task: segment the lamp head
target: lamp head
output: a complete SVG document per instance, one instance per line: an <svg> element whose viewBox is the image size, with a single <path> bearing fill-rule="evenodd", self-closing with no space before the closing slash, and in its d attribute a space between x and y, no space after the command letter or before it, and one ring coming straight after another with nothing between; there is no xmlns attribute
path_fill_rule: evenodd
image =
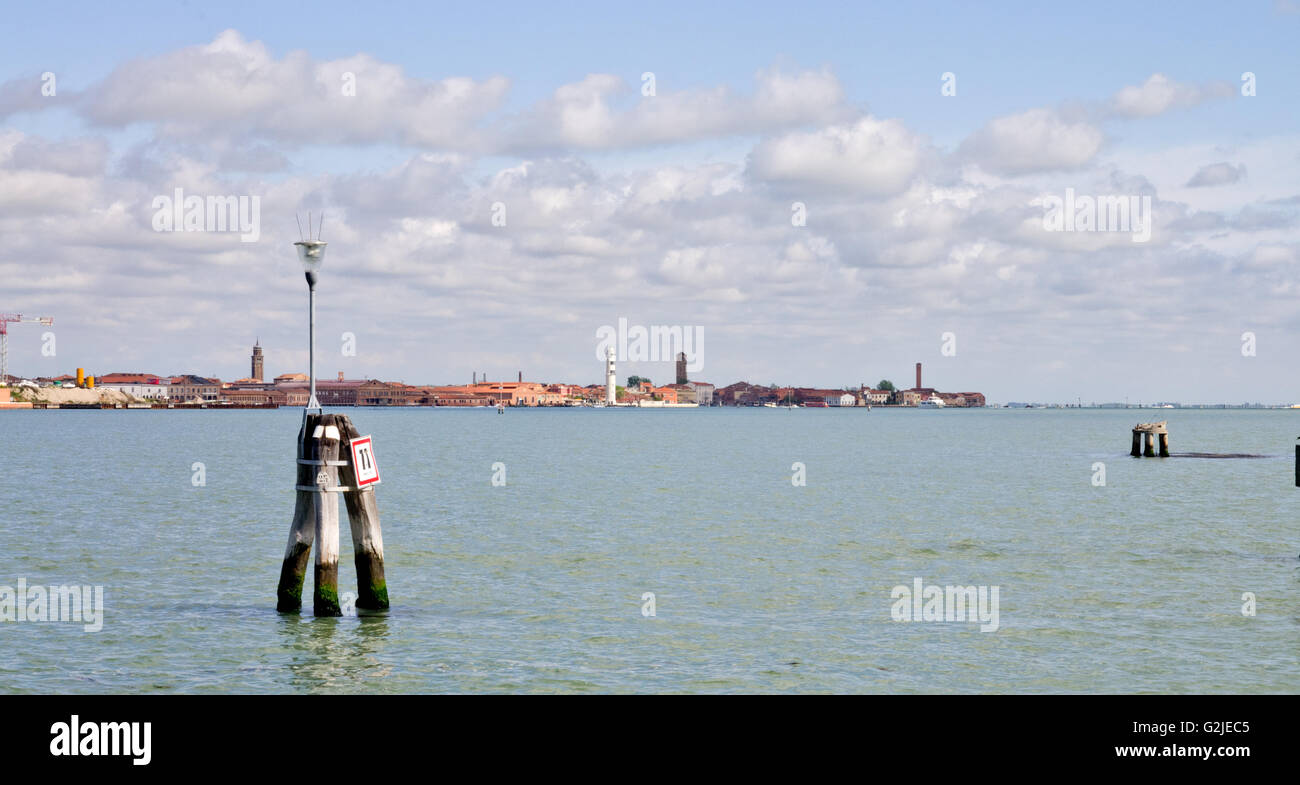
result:
<svg viewBox="0 0 1300 785"><path fill-rule="evenodd" d="M306 273L313 274L317 272L322 264L327 243L319 241L309 241L294 242L297 248L299 259Z"/></svg>

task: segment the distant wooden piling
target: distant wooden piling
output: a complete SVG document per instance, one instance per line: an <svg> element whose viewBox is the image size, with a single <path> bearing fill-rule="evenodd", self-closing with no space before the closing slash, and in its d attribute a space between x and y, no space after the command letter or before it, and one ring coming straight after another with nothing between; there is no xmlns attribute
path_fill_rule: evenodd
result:
<svg viewBox="0 0 1300 785"><path fill-rule="evenodd" d="M339 493L344 496L351 526L358 577L358 608L379 611L389 607L383 560L383 549L378 510L373 487L358 488L351 458L351 441L360 436L347 416L323 414L307 414L298 438L296 496L295 511L285 552L277 595L277 610L284 612L301 611L301 596L308 559L315 544L313 611L316 616L342 616L338 593L339 523Z"/></svg>
<svg viewBox="0 0 1300 785"><path fill-rule="evenodd" d="M1170 457L1168 438L1167 420L1153 423L1140 423L1134 426L1132 433L1132 444L1130 453L1131 457L1156 457L1155 438L1159 437L1159 457Z"/></svg>

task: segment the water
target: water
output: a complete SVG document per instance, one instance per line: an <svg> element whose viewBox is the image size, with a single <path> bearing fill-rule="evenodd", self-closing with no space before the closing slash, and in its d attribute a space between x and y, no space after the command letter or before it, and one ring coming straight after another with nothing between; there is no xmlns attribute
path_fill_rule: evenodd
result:
<svg viewBox="0 0 1300 785"><path fill-rule="evenodd" d="M1300 421L1289 411L974 410L968 411L752 410L389 410L344 410L374 442L384 481L378 490L393 611L382 617L281 616L274 611L276 583L293 504L293 451L300 411L10 411L0 416L0 584L103 584L106 622L98 634L68 623L0 623L0 692L911 692L1295 692L1300 684L1295 642L1300 630L1300 535L1291 449ZM976 623L892 621L890 589L917 577L929 584L999 586L1000 629L984 634ZM1256 460L1132 459L1126 456L1133 422L1168 418L1172 450L1266 454ZM340 591L355 589L347 519L343 519ZM1242 592L1257 595L1257 616L1242 615ZM492 486L493 463L505 463L507 486ZM806 465L806 487L791 485L794 462ZM656 617L641 615L645 592L655 593ZM194 462L205 464L206 486L191 485ZM1095 462L1105 463L1106 485L1093 486Z"/></svg>

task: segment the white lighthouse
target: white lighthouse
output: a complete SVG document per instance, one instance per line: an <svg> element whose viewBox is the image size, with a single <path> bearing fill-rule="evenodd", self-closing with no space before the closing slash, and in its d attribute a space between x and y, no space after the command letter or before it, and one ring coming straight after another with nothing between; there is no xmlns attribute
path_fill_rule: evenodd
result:
<svg viewBox="0 0 1300 785"><path fill-rule="evenodd" d="M615 352L613 347L607 347L606 352L606 404L613 405L616 400L616 381L615 358Z"/></svg>

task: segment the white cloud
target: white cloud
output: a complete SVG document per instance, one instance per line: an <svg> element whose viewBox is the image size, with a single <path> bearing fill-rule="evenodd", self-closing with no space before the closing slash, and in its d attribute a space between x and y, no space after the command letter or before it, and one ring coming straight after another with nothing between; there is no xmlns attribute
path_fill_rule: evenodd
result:
<svg viewBox="0 0 1300 785"><path fill-rule="evenodd" d="M1245 165L1235 165L1224 162L1204 166L1197 171L1187 183L1187 187L1209 187L1237 183L1244 179L1246 175Z"/></svg>
<svg viewBox="0 0 1300 785"><path fill-rule="evenodd" d="M1149 77L1141 86L1125 86L1112 97L1109 108L1113 114L1125 117L1149 117L1161 114L1173 108L1187 108L1212 99L1231 98L1236 94L1232 86L1223 81L1197 85L1176 82L1159 72Z"/></svg>
<svg viewBox="0 0 1300 785"><path fill-rule="evenodd" d="M736 135L752 135L834 120L845 115L841 85L829 70L786 73L775 69L758 71L754 93L743 96L724 86L703 89L674 91L657 82L655 96L644 96L616 75L593 73L579 82L561 86L548 99L506 122L498 147L509 150L535 150L552 148L601 149L654 145Z"/></svg>
<svg viewBox="0 0 1300 785"><path fill-rule="evenodd" d="M889 196L905 189L931 153L924 140L908 130L901 121L895 119L881 120L868 116L850 124L835 125L813 131L799 131L760 141L750 154L749 171L758 180L802 186L829 187L848 190L871 196Z"/></svg>
<svg viewBox="0 0 1300 785"><path fill-rule="evenodd" d="M10 169L52 172L76 176L93 176L103 172L109 156L109 147L106 141L96 138L84 138L56 141L52 141L36 137L23 137L19 136L7 143L0 140L0 151L6 151L8 155L0 155L0 165Z"/></svg>
<svg viewBox="0 0 1300 785"><path fill-rule="evenodd" d="M113 128L150 124L162 138L225 147L263 138L283 144L394 144L478 154L642 147L737 135L753 135L831 121L846 116L841 85L829 69L787 72L776 69L759 70L751 93L741 94L725 86L676 90L660 81L654 96L643 96L618 75L596 73L557 88L548 98L508 116L501 112L510 83L505 77L422 79L409 76L401 67L364 54L322 62L299 50L277 59L262 42L246 40L237 30L226 30L209 43L121 64L98 84L70 98L90 123ZM0 86L0 113L51 106L32 99L28 84ZM264 156L237 162L253 171L280 165L278 160Z"/></svg>
<svg viewBox="0 0 1300 785"><path fill-rule="evenodd" d="M1057 111L1039 108L1013 115L996 118L966 139L959 148L959 156L993 172L1012 176L1050 170L1076 169L1089 163L1100 150L1105 137L1100 129L1085 120L1067 119Z"/></svg>
<svg viewBox="0 0 1300 785"><path fill-rule="evenodd" d="M397 143L462 147L473 128L489 113L498 108L510 83L505 78L421 80L407 76L401 68L362 54L335 61L314 61L306 52L294 51L277 61L262 43L247 41L235 30L226 30L213 42L123 64L82 96L80 107L90 121L113 128L140 123L154 123L163 135L187 139L265 137L291 143ZM345 95L345 75L355 76L355 95Z"/></svg>

